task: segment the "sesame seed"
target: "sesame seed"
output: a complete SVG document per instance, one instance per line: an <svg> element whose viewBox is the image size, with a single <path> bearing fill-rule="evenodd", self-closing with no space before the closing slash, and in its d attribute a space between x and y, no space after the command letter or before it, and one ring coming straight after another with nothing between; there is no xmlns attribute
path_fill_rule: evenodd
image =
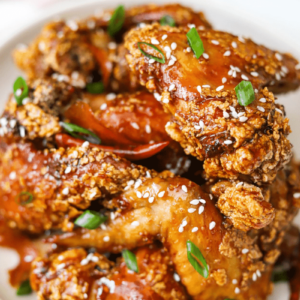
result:
<svg viewBox="0 0 300 300"><path fill-rule="evenodd" d="M177 58L175 56L171 55L171 59L175 61L177 61Z"/></svg>
<svg viewBox="0 0 300 300"><path fill-rule="evenodd" d="M249 251L250 250L245 248L241 250L243 251L242 252L243 254L247 254Z"/></svg>
<svg viewBox="0 0 300 300"><path fill-rule="evenodd" d="M176 85L172 83L169 87L168 91L169 89L170 93L173 89L174 91L175 86Z"/></svg>
<svg viewBox="0 0 300 300"><path fill-rule="evenodd" d="M192 230L192 232L197 232L198 231L198 227L194 227Z"/></svg>
<svg viewBox="0 0 300 300"><path fill-rule="evenodd" d="M281 109L276 108L275 109L276 111L282 114L284 113L280 110Z"/></svg>
<svg viewBox="0 0 300 300"><path fill-rule="evenodd" d="M154 199L153 195L152 197L149 197L148 201L149 203L153 203Z"/></svg>
<svg viewBox="0 0 300 300"><path fill-rule="evenodd" d="M240 182L236 184L236 187L242 186L244 183L242 182Z"/></svg>
<svg viewBox="0 0 300 300"><path fill-rule="evenodd" d="M146 126L145 124L145 129L146 133L150 134L151 132L151 128L149 124L147 124Z"/></svg>
<svg viewBox="0 0 300 300"><path fill-rule="evenodd" d="M193 213L197 210L194 208L189 208L188 211L189 213Z"/></svg>
<svg viewBox="0 0 300 300"><path fill-rule="evenodd" d="M86 141L81 145L81 147L86 148L90 147L89 146L89 142L87 141Z"/></svg>
<svg viewBox="0 0 300 300"><path fill-rule="evenodd" d="M235 279L233 279L232 282L233 284L237 284L239 282Z"/></svg>
<svg viewBox="0 0 300 300"><path fill-rule="evenodd" d="M300 197L300 193L298 192L299 193L294 193L293 196L294 198L299 199Z"/></svg>
<svg viewBox="0 0 300 300"><path fill-rule="evenodd" d="M258 100L261 101L259 102L266 103L266 99L264 98L262 98Z"/></svg>
<svg viewBox="0 0 300 300"><path fill-rule="evenodd" d="M205 202L207 201L203 199L199 199L199 201L203 204L207 203Z"/></svg>
<svg viewBox="0 0 300 300"><path fill-rule="evenodd" d="M238 294L240 293L240 290L237 286L235 289L235 293Z"/></svg>
<svg viewBox="0 0 300 300"><path fill-rule="evenodd" d="M265 112L265 109L263 107L259 106L257 106L257 109L262 112Z"/></svg>
<svg viewBox="0 0 300 300"><path fill-rule="evenodd" d="M225 139L224 144L229 145L233 143L231 140L226 140Z"/></svg>
<svg viewBox="0 0 300 300"><path fill-rule="evenodd" d="M136 194L138 198L142 198L142 193L139 191L137 191Z"/></svg>
<svg viewBox="0 0 300 300"><path fill-rule="evenodd" d="M27 255L24 257L24 261L26 262L30 262L35 258L31 255Z"/></svg>
<svg viewBox="0 0 300 300"><path fill-rule="evenodd" d="M213 220L211 223L210 221L209 228L211 231L214 227L215 229L216 224Z"/></svg>
<svg viewBox="0 0 300 300"><path fill-rule="evenodd" d="M227 78L225 76L224 78L223 76L222 81L223 84L227 82Z"/></svg>
<svg viewBox="0 0 300 300"><path fill-rule="evenodd" d="M224 85L218 87L217 86L216 91L221 91L224 87Z"/></svg>
<svg viewBox="0 0 300 300"><path fill-rule="evenodd" d="M165 40L168 36L166 34L162 36L162 40Z"/></svg>
<svg viewBox="0 0 300 300"><path fill-rule="evenodd" d="M237 48L237 43L233 41L231 45L232 45L233 48Z"/></svg>
<svg viewBox="0 0 300 300"><path fill-rule="evenodd" d="M282 59L282 58L281 54L277 53L276 52L275 56L277 59L277 60L281 61Z"/></svg>
<svg viewBox="0 0 300 300"><path fill-rule="evenodd" d="M182 222L182 226L186 226L187 224L187 222L185 218Z"/></svg>
<svg viewBox="0 0 300 300"><path fill-rule="evenodd" d="M137 221L133 221L131 224L132 227L136 227L140 225L141 224Z"/></svg>
<svg viewBox="0 0 300 300"><path fill-rule="evenodd" d="M141 179L139 179L135 182L134 187L136 190L139 186L140 188L140 186L142 183Z"/></svg>
<svg viewBox="0 0 300 300"><path fill-rule="evenodd" d="M198 210L198 213L199 215L203 213L202 212L204 211L204 206L200 206Z"/></svg>
<svg viewBox="0 0 300 300"><path fill-rule="evenodd" d="M87 23L87 27L90 29L94 29L96 25L95 21L93 20L88 20Z"/></svg>
<svg viewBox="0 0 300 300"><path fill-rule="evenodd" d="M161 101L162 96L160 94L156 93L153 94L155 98L157 101Z"/></svg>
<svg viewBox="0 0 300 300"><path fill-rule="evenodd" d="M203 53L203 57L206 59L209 59L209 55L207 53Z"/></svg>
<svg viewBox="0 0 300 300"><path fill-rule="evenodd" d="M241 36L239 36L238 39L240 42L245 43L245 39Z"/></svg>
<svg viewBox="0 0 300 300"><path fill-rule="evenodd" d="M252 278L253 281L256 281L257 279L257 274L255 273L253 273Z"/></svg>
<svg viewBox="0 0 300 300"><path fill-rule="evenodd" d="M176 282L179 282L180 280L180 276L176 273L174 273L173 277Z"/></svg>
<svg viewBox="0 0 300 300"><path fill-rule="evenodd" d="M13 180L16 179L16 172L14 171L9 174L9 179Z"/></svg>
<svg viewBox="0 0 300 300"><path fill-rule="evenodd" d="M69 193L69 188L67 187L63 189L62 192L63 195L68 195Z"/></svg>
<svg viewBox="0 0 300 300"><path fill-rule="evenodd" d="M195 26L195 24L188 24L189 29L190 28L194 28Z"/></svg>
<svg viewBox="0 0 300 300"><path fill-rule="evenodd" d="M258 277L261 277L261 273L258 269L256 272L256 273Z"/></svg>
<svg viewBox="0 0 300 300"><path fill-rule="evenodd" d="M117 44L114 42L109 42L108 44L108 48L111 50L113 50L117 48Z"/></svg>
<svg viewBox="0 0 300 300"><path fill-rule="evenodd" d="M164 98L162 102L165 103L169 103L169 99L168 98Z"/></svg>
<svg viewBox="0 0 300 300"><path fill-rule="evenodd" d="M195 199L191 201L190 200L190 204L194 205L198 205L200 202L201 201L197 199Z"/></svg>
<svg viewBox="0 0 300 300"><path fill-rule="evenodd" d="M186 50L187 52L191 52L191 47L187 47Z"/></svg>
<svg viewBox="0 0 300 300"><path fill-rule="evenodd" d="M151 42L153 45L158 45L159 43L159 41L157 39L153 38L152 37Z"/></svg>
<svg viewBox="0 0 300 300"><path fill-rule="evenodd" d="M245 75L243 74L242 73L241 78L245 80L249 80L249 78Z"/></svg>
<svg viewBox="0 0 300 300"><path fill-rule="evenodd" d="M201 86L197 86L197 90L201 95L202 90Z"/></svg>
<svg viewBox="0 0 300 300"><path fill-rule="evenodd" d="M67 26L73 31L77 31L78 29L78 24L73 20L68 20L66 23Z"/></svg>
<svg viewBox="0 0 300 300"><path fill-rule="evenodd" d="M238 117L240 117L244 115L246 113L244 112L240 112L236 115L238 115Z"/></svg>
<svg viewBox="0 0 300 300"><path fill-rule="evenodd" d="M171 45L171 49L174 50L177 48L177 45L174 41Z"/></svg>
<svg viewBox="0 0 300 300"><path fill-rule="evenodd" d="M134 122L132 122L130 123L132 127L138 130L140 129L138 124Z"/></svg>
<svg viewBox="0 0 300 300"><path fill-rule="evenodd" d="M148 198L150 196L149 192L146 192L143 196L143 198Z"/></svg>
<svg viewBox="0 0 300 300"><path fill-rule="evenodd" d="M231 51L227 50L223 55L224 56L230 56L231 55Z"/></svg>
<svg viewBox="0 0 300 300"><path fill-rule="evenodd" d="M170 60L168 64L168 66L171 66L175 64L175 60Z"/></svg>
<svg viewBox="0 0 300 300"><path fill-rule="evenodd" d="M139 23L138 25L140 28L144 28L146 25L146 24L142 22L143 23Z"/></svg>
<svg viewBox="0 0 300 300"><path fill-rule="evenodd" d="M149 64L153 64L155 61L155 59L149 59L148 63L149 61Z"/></svg>
<svg viewBox="0 0 300 300"><path fill-rule="evenodd" d="M251 72L250 74L254 77L258 77L260 75L256 72Z"/></svg>
<svg viewBox="0 0 300 300"><path fill-rule="evenodd" d="M110 237L109 236L105 236L103 239L104 242L108 242L110 239Z"/></svg>
<svg viewBox="0 0 300 300"><path fill-rule="evenodd" d="M239 119L240 122L244 122L248 120L248 118L244 116L241 116Z"/></svg>
<svg viewBox="0 0 300 300"><path fill-rule="evenodd" d="M229 113L228 113L225 111L223 111L223 117L225 118L229 118Z"/></svg>
<svg viewBox="0 0 300 300"><path fill-rule="evenodd" d="M22 90L21 89L17 89L16 93L15 91L16 96L19 96L17 97L21 96L22 92Z"/></svg>
<svg viewBox="0 0 300 300"><path fill-rule="evenodd" d="M216 40L212 40L211 43L217 45L219 45L219 41Z"/></svg>
<svg viewBox="0 0 300 300"><path fill-rule="evenodd" d="M295 68L296 70L300 70L300 63L296 65Z"/></svg>
<svg viewBox="0 0 300 300"><path fill-rule="evenodd" d="M285 73L287 74L289 71L287 67L285 66L281 66L281 70Z"/></svg>
<svg viewBox="0 0 300 300"><path fill-rule="evenodd" d="M276 80L281 80L281 77L279 73L276 73L275 76Z"/></svg>
<svg viewBox="0 0 300 300"><path fill-rule="evenodd" d="M20 126L19 131L20 131L20 135L21 137L25 137L26 133L25 128L22 126Z"/></svg>
<svg viewBox="0 0 300 300"><path fill-rule="evenodd" d="M65 173L66 174L70 173L72 169L71 168L69 165L65 170L64 174Z"/></svg>
<svg viewBox="0 0 300 300"><path fill-rule="evenodd" d="M149 171L146 171L146 176L147 178L151 178L151 175Z"/></svg>
<svg viewBox="0 0 300 300"><path fill-rule="evenodd" d="M210 85L202 85L203 88L210 88Z"/></svg>
<svg viewBox="0 0 300 300"><path fill-rule="evenodd" d="M110 100L114 100L116 98L116 94L114 93L110 93L106 95L106 99L110 101Z"/></svg>
<svg viewBox="0 0 300 300"><path fill-rule="evenodd" d="M182 185L182 190L185 192L187 192L187 187L184 185Z"/></svg>
<svg viewBox="0 0 300 300"><path fill-rule="evenodd" d="M165 192L166 191L160 191L162 192L158 193L158 197L162 198L164 196Z"/></svg>
<svg viewBox="0 0 300 300"><path fill-rule="evenodd" d="M131 180L127 182L127 185L130 186L134 184L135 183L134 180Z"/></svg>

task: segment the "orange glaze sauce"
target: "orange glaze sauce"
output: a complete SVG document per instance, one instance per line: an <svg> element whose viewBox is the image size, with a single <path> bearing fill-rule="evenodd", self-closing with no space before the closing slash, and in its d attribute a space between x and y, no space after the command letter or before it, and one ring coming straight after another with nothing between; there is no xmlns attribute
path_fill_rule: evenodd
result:
<svg viewBox="0 0 300 300"><path fill-rule="evenodd" d="M27 237L23 235L19 232L8 227L0 217L0 246L2 247L9 248L15 250L19 254L20 260L19 264L13 269L9 271L9 281L11 285L15 287L20 285L21 282L28 279L31 266L31 262L36 258L39 252L33 242Z"/></svg>

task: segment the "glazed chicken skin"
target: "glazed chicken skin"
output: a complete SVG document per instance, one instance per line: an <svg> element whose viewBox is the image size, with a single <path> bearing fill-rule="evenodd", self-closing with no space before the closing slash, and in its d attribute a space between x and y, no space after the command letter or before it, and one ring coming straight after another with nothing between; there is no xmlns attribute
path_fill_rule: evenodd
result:
<svg viewBox="0 0 300 300"><path fill-rule="evenodd" d="M50 76L70 82L73 86L85 87L87 81L100 71L102 78L107 90L111 89L116 90L120 89L124 91L137 89L137 85L134 78L130 78L130 73L126 63L120 59L116 60L114 56L124 57L122 48L116 50L116 45L115 40L106 33L107 27L113 11L105 11L98 16L77 22L73 20L53 22L45 26L38 38L27 48L22 47L15 50L14 55L15 62L17 66L24 70L30 79L43 78ZM150 23L158 21L165 15L173 17L177 26L185 26L189 24L194 24L202 29L211 27L203 14L194 12L190 9L177 4L170 4L162 6L152 4L130 8L125 13L125 18L122 30L124 32L141 23ZM110 80L113 74L114 79Z"/></svg>
<svg viewBox="0 0 300 300"><path fill-rule="evenodd" d="M207 178L229 178L234 179L247 177L252 181L258 183L268 183L274 179L278 170L289 161L291 154L291 144L287 139L290 129L282 107L275 103L274 95L263 87L287 89L291 86L299 86L299 72L295 68L297 61L287 55L282 55L255 44L249 40L241 41L236 37L227 33L209 30L198 32L204 44L205 53L197 60L190 48L186 37L187 29L165 27L155 24L141 29L133 29L125 36L125 46L129 52L127 59L132 70L138 77L141 84L147 87L173 116L173 120L165 128L173 139L179 142L187 154L192 154L201 160L205 159L204 168ZM143 55L137 46L138 42L150 42L157 39L159 48L167 59L165 64L157 62L149 63L149 58ZM254 101L248 106L239 105L234 89L241 81L250 80L256 92ZM143 50L152 55L157 56L158 52L154 49L144 45ZM286 70L285 75L277 76L282 69Z"/></svg>
<svg viewBox="0 0 300 300"><path fill-rule="evenodd" d="M60 300L64 299L73 300L85 299L94 300L134 299L149 300L173 299L180 300L189 299L184 288L179 282L174 279L174 272L172 264L166 250L155 244L137 249L134 253L136 257L139 273L135 273L128 269L123 259L119 258L116 265L106 259L103 255L96 253L88 253L82 248L73 249L58 253L49 254L45 257L40 257L33 262L31 277L31 285L38 295L38 299ZM65 279L70 277L74 279L70 282Z"/></svg>

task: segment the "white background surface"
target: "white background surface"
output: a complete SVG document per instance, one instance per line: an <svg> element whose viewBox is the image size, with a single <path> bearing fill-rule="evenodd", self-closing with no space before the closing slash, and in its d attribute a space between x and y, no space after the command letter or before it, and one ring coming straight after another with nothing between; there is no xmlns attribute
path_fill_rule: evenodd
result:
<svg viewBox="0 0 300 300"><path fill-rule="evenodd" d="M291 52L300 60L300 0L200 0L182 0L181 2L198 10L202 10L207 13L208 18L216 28L227 30L234 33L252 37L256 41L272 48ZM24 29L36 19L42 19L44 15L53 11L59 11L62 6L66 7L71 4L69 8L75 6L79 3L93 2L93 0L26 0L21 1L9 0L0 0L0 111L3 107L3 104L11 90L11 84L19 72L14 66L10 56L11 51L18 42L30 42L45 20L33 27L28 28L1 48L1 44L15 32ZM298 159L300 159L300 136L299 123L300 101L300 91L280 96L279 101L284 103L289 117L293 133L290 137L297 153ZM7 285L7 269L11 268L16 265L18 259L14 252L0 248L0 300L22 300L15 296L15 291ZM81 7L65 14L69 17L83 16L92 13L96 8L107 7L111 8L122 3L128 5L151 2L153 0L102 0L102 4L93 5L93 9ZM289 294L287 284L280 284L275 286L275 290L269 300L287 300ZM36 300L36 295L21 298L23 300ZM296 223L300 224L300 217ZM161 0L155 2L162 2Z"/></svg>
<svg viewBox="0 0 300 300"><path fill-rule="evenodd" d="M278 32L278 35L282 35L286 38L293 39L295 44L298 44L298 48L300 48L300 0L218 0L223 5L225 3L234 10L236 8L245 12L245 14L252 16L256 21L261 23L263 27L272 28L272 32ZM0 42L17 29L26 25L27 23L44 14L47 10L52 9L56 6L62 5L62 2L71 2L73 3L84 2L84 0L24 0L20 1L14 0L0 0ZM207 3L210 1L208 0L194 0L199 5ZM126 1L119 0L120 3L126 3ZM176 0L171 1L176 3Z"/></svg>

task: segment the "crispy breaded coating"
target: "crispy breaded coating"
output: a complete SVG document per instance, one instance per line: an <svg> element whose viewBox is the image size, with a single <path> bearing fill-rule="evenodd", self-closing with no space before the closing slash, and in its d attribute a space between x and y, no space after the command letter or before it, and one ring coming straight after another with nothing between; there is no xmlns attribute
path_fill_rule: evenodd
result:
<svg viewBox="0 0 300 300"><path fill-rule="evenodd" d="M149 26L139 29L133 29L125 36L125 46L129 52L127 59L132 71L138 76L140 83L148 88L169 112L173 115L174 120L165 127L171 137L180 143L187 154L192 154L201 160L205 160L204 167L207 177L216 177L236 179L241 175L247 175L255 182L271 182L275 177L278 170L289 161L291 154L291 145L286 138L290 131L282 106L275 104L274 95L262 86L268 85L271 89L270 81L275 81L277 85L283 87L287 84L299 85L299 72L295 68L297 61L289 56L281 55L279 60L276 53L262 46L258 46L249 40L241 41L236 37L227 33L215 31L198 31L204 45L205 53L197 60L189 46L186 35L187 30L182 28L173 28L156 25ZM137 42L150 42L154 39L159 41L158 47L163 53L166 59L166 63L149 63L149 58L143 55L138 48ZM249 106L243 106L238 103L234 88L240 82L245 79L250 80L256 92L254 101ZM158 55L155 49L146 46L142 49L153 56ZM286 76L275 76L283 67L286 71ZM166 39L161 38L166 35Z"/></svg>
<svg viewBox="0 0 300 300"><path fill-rule="evenodd" d="M72 230L74 224L70 221L80 214L80 210L88 208L92 201L109 194L115 195L124 190L129 181L135 180L149 176L157 176L156 172L148 170L141 166L137 166L108 152L89 147L87 142L80 147L65 149L37 151L31 143L10 141L2 139L0 146L1 159L0 166L0 195L0 212L11 227L16 227L20 229L38 233L48 229L61 228L65 230ZM33 196L33 201L27 204L21 205L19 197L20 192L30 192Z"/></svg>
<svg viewBox="0 0 300 300"><path fill-rule="evenodd" d="M40 34L27 49L21 48L14 51L14 59L19 68L25 71L29 78L43 78L48 76L52 76L59 80L66 81L75 86L84 88L88 81L88 77L92 77L94 71L101 71L104 83L107 87L111 86L115 90L121 87L131 90L137 85L128 80L129 72L127 65L120 69L120 59L115 60L116 54L116 45L114 41L104 30L106 30L113 11L104 11L101 15L84 20L78 21L72 20L52 22L46 25ZM165 15L172 16L178 26L185 26L189 24L194 24L203 28L211 28L203 14L194 12L189 8L184 7L178 4L172 4L161 6L151 4L142 6L134 7L126 10L124 24L122 32L126 31L140 23L150 23L158 21ZM115 74L114 80L110 80L113 74ZM125 73L125 77L121 75Z"/></svg>

